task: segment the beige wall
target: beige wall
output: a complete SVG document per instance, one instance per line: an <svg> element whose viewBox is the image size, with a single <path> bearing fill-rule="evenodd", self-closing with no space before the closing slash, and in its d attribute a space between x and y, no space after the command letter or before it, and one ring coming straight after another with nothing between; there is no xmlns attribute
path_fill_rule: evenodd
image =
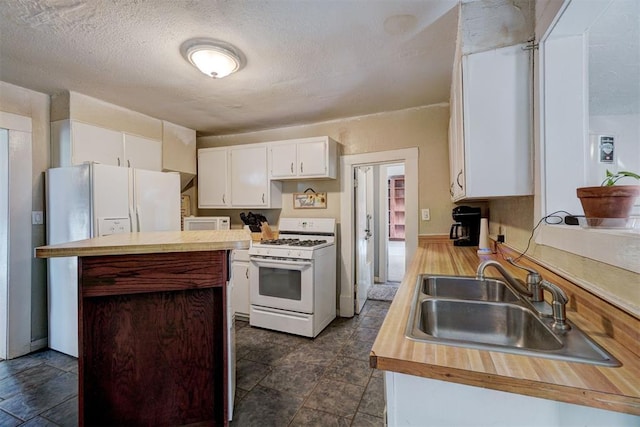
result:
<svg viewBox="0 0 640 427"><path fill-rule="evenodd" d="M45 207L44 190L44 172L50 165L49 124L49 96L0 81L0 110L6 112L32 118L32 210L44 211ZM31 327L32 341L40 340L47 337L47 300L46 277L46 260L33 258L31 262L32 266L31 286L32 290L31 305ZM45 244L46 240L45 225L32 225L32 244L34 248Z"/></svg>
<svg viewBox="0 0 640 427"><path fill-rule="evenodd" d="M449 104L438 104L430 106L307 125L296 126L242 134L219 136L198 137L197 147L202 148L281 140L326 135L341 143L341 154L357 154L413 147L419 147L419 208L430 208L431 221L420 221L419 234L443 234L448 232L451 222L451 204L448 186L448 150L447 139L449 112ZM283 183L283 206L281 211L263 211L270 223L277 223L278 216L327 216L339 219L340 213L339 180L311 181L292 181ZM292 210L292 193L301 192L310 187L317 191L326 191L328 195L328 206L326 210ZM239 224L239 210L208 210L200 209L197 215L231 215L232 224Z"/></svg>
<svg viewBox="0 0 640 427"><path fill-rule="evenodd" d="M163 126L161 120L76 92L65 92L52 98L51 121L56 121L66 119L71 119L90 124L162 141L163 133Z"/></svg>

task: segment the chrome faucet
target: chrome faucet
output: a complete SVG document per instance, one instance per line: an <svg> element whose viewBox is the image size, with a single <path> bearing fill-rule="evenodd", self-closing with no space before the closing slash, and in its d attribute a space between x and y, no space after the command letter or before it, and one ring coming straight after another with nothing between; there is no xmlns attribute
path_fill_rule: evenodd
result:
<svg viewBox="0 0 640 427"><path fill-rule="evenodd" d="M571 329L571 327L566 321L566 305L568 302L568 297L562 289L556 285L545 280L542 280L540 286L545 290L549 291L552 295L552 308L554 321L552 325L552 328L559 331L566 331Z"/></svg>
<svg viewBox="0 0 640 427"><path fill-rule="evenodd" d="M528 289L524 288L522 284L515 278L498 262L494 260L488 260L483 262L478 266L476 274L477 279L481 280L485 279L484 270L489 267L493 267L499 271L505 279L507 284L512 291L519 297L531 297L532 293ZM526 301L529 302L529 298L521 298Z"/></svg>
<svg viewBox="0 0 640 427"><path fill-rule="evenodd" d="M537 271L517 265L511 259L507 260L513 265L528 271L527 282L529 289L525 289L518 280L511 276L505 268L498 262L494 260L488 260L483 262L478 266L476 274L477 279L483 280L485 277L484 270L489 267L493 267L499 271L506 280L507 285L518 297L522 301L539 313L540 316L545 314L538 308L536 303L544 303L543 290L546 290L552 294L552 302L551 304L553 321L552 328L559 331L566 331L572 329L566 320L566 305L568 302L568 297L561 288L554 284L542 279L540 275Z"/></svg>
<svg viewBox="0 0 640 427"><path fill-rule="evenodd" d="M535 270L531 268L525 267L518 264L511 258L507 258L507 262L514 266L523 270L527 271L526 283L528 290L531 294L529 299L533 302L540 302L544 301L543 291L541 286L542 278L540 274Z"/></svg>

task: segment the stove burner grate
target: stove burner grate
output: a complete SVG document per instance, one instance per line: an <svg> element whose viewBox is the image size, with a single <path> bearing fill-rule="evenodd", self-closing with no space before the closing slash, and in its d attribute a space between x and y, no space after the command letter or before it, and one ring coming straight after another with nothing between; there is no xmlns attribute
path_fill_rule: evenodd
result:
<svg viewBox="0 0 640 427"><path fill-rule="evenodd" d="M273 239L269 240L265 240L261 241L261 244L268 245L286 245L291 246L310 247L317 246L323 244L327 242L326 240L315 240L307 239L309 240L291 239Z"/></svg>

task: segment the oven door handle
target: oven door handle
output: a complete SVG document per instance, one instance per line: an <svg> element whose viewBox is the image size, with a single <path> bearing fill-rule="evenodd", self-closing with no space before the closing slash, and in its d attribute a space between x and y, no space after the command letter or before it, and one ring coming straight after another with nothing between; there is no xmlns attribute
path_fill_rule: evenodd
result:
<svg viewBox="0 0 640 427"><path fill-rule="evenodd" d="M312 266L312 262L308 261L294 261L284 260L272 261L265 259L261 259L251 258L251 260L256 266L261 267L278 269L299 270L301 271L307 268Z"/></svg>

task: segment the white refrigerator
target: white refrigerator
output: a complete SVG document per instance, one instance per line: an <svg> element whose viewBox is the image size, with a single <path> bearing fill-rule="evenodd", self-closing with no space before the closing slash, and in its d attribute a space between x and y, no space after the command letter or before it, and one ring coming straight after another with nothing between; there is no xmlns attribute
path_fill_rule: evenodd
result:
<svg viewBox="0 0 640 427"><path fill-rule="evenodd" d="M128 168L92 163L82 165L48 169L46 176L47 244L57 244L111 234L144 231L180 231L180 174ZM48 258L48 297L49 347L74 357L78 356L78 277L76 257Z"/></svg>

